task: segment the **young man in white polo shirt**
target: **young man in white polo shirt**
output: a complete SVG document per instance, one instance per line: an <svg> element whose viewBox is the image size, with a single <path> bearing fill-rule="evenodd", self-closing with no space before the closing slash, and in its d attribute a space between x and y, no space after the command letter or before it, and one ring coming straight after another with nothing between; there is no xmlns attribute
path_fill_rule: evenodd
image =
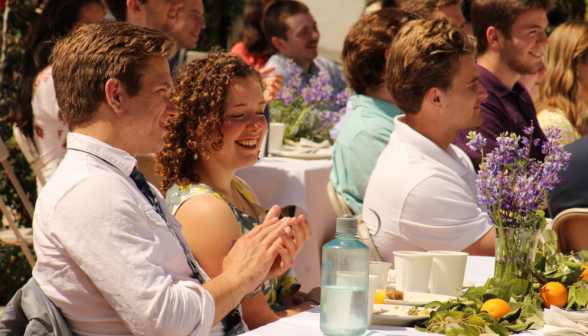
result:
<svg viewBox="0 0 588 336"><path fill-rule="evenodd" d="M475 184L476 174L468 157L462 150L451 144L457 131L481 125L480 101L488 95L478 79L479 75L474 58L475 40L442 18L431 21L411 21L403 27L392 44L387 62L386 85L396 104L407 115L394 117L395 130L392 134L389 143L380 156L369 181L364 202L364 217L372 234L377 228L377 222L372 212L366 209L374 209L382 218L382 230L373 240L384 261L393 262L393 252L401 250L419 251L436 250L463 251L478 255L494 255L494 233L484 209L477 204Z"/></svg>

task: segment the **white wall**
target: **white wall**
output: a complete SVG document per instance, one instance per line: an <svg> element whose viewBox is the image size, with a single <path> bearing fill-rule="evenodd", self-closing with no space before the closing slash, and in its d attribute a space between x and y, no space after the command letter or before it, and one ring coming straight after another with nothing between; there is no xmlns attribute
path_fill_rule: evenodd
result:
<svg viewBox="0 0 588 336"><path fill-rule="evenodd" d="M366 4L366 0L299 0L308 6L317 23L321 36L318 47L319 55L330 59L341 64L341 53L344 40L350 28L362 15Z"/></svg>

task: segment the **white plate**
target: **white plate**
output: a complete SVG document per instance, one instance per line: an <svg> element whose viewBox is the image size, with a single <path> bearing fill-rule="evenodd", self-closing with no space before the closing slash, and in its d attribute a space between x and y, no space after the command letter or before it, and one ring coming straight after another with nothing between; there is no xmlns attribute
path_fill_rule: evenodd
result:
<svg viewBox="0 0 588 336"><path fill-rule="evenodd" d="M474 283L470 281L464 280L463 283L463 288L471 288L476 286L475 283ZM388 282L386 288L387 289L396 289L396 284L393 282Z"/></svg>
<svg viewBox="0 0 588 336"><path fill-rule="evenodd" d="M447 302L450 299L456 299L456 296L450 296L438 294L425 293L411 292L404 292L404 300L394 300L384 299L386 304L404 305L417 306L423 306L433 301Z"/></svg>
<svg viewBox="0 0 588 336"><path fill-rule="evenodd" d="M415 306L394 305L386 304L374 304L374 309L378 310L382 308L388 310L388 311L381 314L372 314L371 324L374 325L401 326L410 326L414 325L417 321L426 319L430 317L429 315L423 315L411 316L407 315L408 311Z"/></svg>
<svg viewBox="0 0 588 336"><path fill-rule="evenodd" d="M311 160L328 159L332 158L332 149L320 149L313 153L301 153L293 151L281 150L270 150L269 152L271 155L283 157L294 158L298 159Z"/></svg>

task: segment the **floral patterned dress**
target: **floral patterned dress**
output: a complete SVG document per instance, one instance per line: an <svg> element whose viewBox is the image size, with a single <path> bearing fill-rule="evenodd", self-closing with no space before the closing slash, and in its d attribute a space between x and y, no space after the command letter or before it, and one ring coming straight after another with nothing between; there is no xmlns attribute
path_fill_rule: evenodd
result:
<svg viewBox="0 0 588 336"><path fill-rule="evenodd" d="M31 103L33 112L34 136L34 141L40 156L42 164L42 172L46 181L49 180L66 154L66 140L69 130L67 125L61 117L60 110L57 102L52 75L52 68L50 65L39 73L34 83L33 90L33 98ZM42 186L38 182L38 192L41 191Z"/></svg>
<svg viewBox="0 0 588 336"><path fill-rule="evenodd" d="M209 186L201 183L184 186L174 185L167 190L166 201L171 213L175 215L182 203L193 197L204 195L210 195L219 198L226 202L234 214L244 235L265 219L266 212L254 199L254 195L249 186L242 180L237 177L233 177L232 183L243 197L247 200L255 212L260 221L242 211L229 202L226 198ZM281 304L281 299L294 294L299 290L301 286L296 279L293 270L290 269L280 276L266 281L262 285L262 290L265 298L272 310L277 311L285 309Z"/></svg>
<svg viewBox="0 0 588 336"><path fill-rule="evenodd" d="M551 126L557 126L561 131L562 140L559 140L560 144L565 145L569 144L579 139L581 136L574 125L569 120L563 110L555 108L556 109L545 109L536 114L540 126L545 133L546 129ZM588 117L588 107L586 104L582 104L581 119Z"/></svg>

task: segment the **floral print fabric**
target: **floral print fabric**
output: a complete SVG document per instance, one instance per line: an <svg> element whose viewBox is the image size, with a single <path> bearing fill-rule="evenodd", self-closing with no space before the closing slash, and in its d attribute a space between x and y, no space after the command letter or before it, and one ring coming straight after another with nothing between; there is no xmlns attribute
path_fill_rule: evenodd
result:
<svg viewBox="0 0 588 336"><path fill-rule="evenodd" d="M209 186L201 183L184 186L174 185L167 190L166 201L171 213L175 215L182 203L193 197L204 195L211 195L221 199L226 202L233 212L244 235L255 227L255 226L264 221L266 213L260 205L255 203L254 198L249 191L251 189L237 178L233 178L232 183L253 208L259 220L242 211L229 202L226 198ZM295 294L299 290L301 286L296 279L293 270L290 269L280 276L266 281L262 285L262 290L265 298L272 310L277 311L285 309L280 302L282 298Z"/></svg>
<svg viewBox="0 0 588 336"><path fill-rule="evenodd" d="M52 67L50 66L40 72L35 81L33 88L33 97L32 102L34 130L34 141L40 156L42 163L42 170L45 180L48 181L56 170L59 164L63 159L66 153L66 140L69 130L66 124L61 117L60 110L57 102L52 75ZM38 193L42 190L38 182Z"/></svg>

